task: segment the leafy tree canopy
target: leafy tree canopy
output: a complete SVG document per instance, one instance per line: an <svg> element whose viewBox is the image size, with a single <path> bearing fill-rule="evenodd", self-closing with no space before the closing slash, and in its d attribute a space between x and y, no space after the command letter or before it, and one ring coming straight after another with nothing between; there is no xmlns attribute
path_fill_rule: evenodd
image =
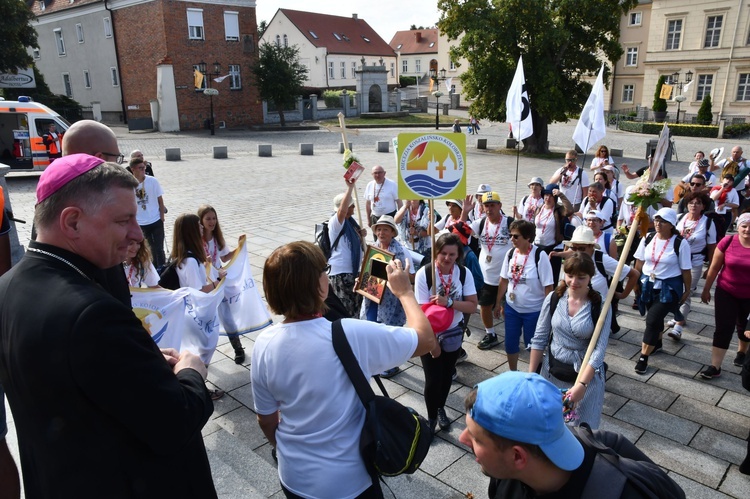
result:
<svg viewBox="0 0 750 499"><path fill-rule="evenodd" d="M637 0L438 0L441 17L437 27L451 39L457 39L463 34L460 44L450 50L452 60L467 59L469 66L462 78L464 94L473 101L471 112L481 118L501 121L505 119L505 100L517 66L519 56L523 56L526 82L534 125L535 134L526 141L525 148L534 152L546 152L547 124L556 121L567 121L568 115L580 113L591 90L591 83L584 81L584 77L595 77L601 66L600 53L609 61L618 61L623 52L619 42L620 17L638 4Z"/></svg>
<svg viewBox="0 0 750 499"><path fill-rule="evenodd" d="M37 33L29 22L36 18L25 2L21 0L0 0L0 33L2 33L2 48L0 52L0 72L9 73L16 73L18 68L25 68L31 66L33 59L28 53L26 49L37 45Z"/></svg>
<svg viewBox="0 0 750 499"><path fill-rule="evenodd" d="M264 100L272 102L276 105L280 114L281 126L285 125L283 109L294 104L301 93L303 84L309 71L306 67L299 62L299 48L295 45L287 47L279 46L273 43L265 43L259 46L259 57L257 63L252 67L260 97Z"/></svg>

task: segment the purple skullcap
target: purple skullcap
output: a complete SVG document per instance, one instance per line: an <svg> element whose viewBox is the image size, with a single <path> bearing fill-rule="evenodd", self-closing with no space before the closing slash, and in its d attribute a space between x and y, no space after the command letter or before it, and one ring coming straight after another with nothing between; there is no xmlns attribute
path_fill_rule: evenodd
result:
<svg viewBox="0 0 750 499"><path fill-rule="evenodd" d="M72 154L54 160L44 171L40 177L36 189L37 205L59 190L72 180L100 165L106 162L99 158L86 154Z"/></svg>

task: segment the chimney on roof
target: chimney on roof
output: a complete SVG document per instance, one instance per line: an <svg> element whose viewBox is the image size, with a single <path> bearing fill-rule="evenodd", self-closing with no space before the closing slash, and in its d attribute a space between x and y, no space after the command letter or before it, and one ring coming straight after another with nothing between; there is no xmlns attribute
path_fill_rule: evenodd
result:
<svg viewBox="0 0 750 499"><path fill-rule="evenodd" d="M358 20L358 15L357 13L353 13L352 15L352 19L357 20Z"/></svg>
<svg viewBox="0 0 750 499"><path fill-rule="evenodd" d="M417 44L418 43L420 43L422 39L422 34L420 31L416 31L418 32L415 32L415 36Z"/></svg>

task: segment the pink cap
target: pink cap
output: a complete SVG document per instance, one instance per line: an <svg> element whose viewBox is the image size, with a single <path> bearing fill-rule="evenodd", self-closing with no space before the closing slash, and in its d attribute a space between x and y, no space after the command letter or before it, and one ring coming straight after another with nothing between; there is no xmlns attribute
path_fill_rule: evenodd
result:
<svg viewBox="0 0 750 499"><path fill-rule="evenodd" d="M44 171L40 177L38 183L36 190L37 199L36 203L37 205L59 190L72 180L100 165L106 161L87 154L72 154L54 160Z"/></svg>

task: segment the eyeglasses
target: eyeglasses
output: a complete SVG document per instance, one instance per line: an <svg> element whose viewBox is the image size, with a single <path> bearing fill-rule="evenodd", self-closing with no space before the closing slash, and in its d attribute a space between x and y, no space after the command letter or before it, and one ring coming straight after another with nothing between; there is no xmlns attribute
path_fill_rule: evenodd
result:
<svg viewBox="0 0 750 499"><path fill-rule="evenodd" d="M690 182L690 186L696 187L705 185L702 183Z"/></svg>
<svg viewBox="0 0 750 499"><path fill-rule="evenodd" d="M107 156L116 158L115 162L119 165L123 164L124 158L124 154L120 153L110 153L101 151L100 154Z"/></svg>
<svg viewBox="0 0 750 499"><path fill-rule="evenodd" d="M576 160L576 158L565 158L565 161L569 163L577 161Z"/></svg>

